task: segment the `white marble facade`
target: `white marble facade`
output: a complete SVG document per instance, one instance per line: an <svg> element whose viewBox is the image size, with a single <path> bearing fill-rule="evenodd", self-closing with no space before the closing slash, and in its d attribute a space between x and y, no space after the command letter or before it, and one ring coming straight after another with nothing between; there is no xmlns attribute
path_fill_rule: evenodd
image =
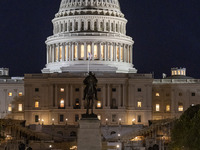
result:
<svg viewBox="0 0 200 150"><path fill-rule="evenodd" d="M47 46L47 62L46 67L42 71L43 73L64 72L87 72L88 64L89 52L92 56L90 63L90 70L95 72L107 72L130 73L136 73L137 71L133 66L133 42L132 38L126 35L126 25L127 21L121 11L118 0L78 0L72 1L66 0L62 0L59 12L56 14L54 19L52 20L53 24L53 36L48 37L46 42Z"/></svg>

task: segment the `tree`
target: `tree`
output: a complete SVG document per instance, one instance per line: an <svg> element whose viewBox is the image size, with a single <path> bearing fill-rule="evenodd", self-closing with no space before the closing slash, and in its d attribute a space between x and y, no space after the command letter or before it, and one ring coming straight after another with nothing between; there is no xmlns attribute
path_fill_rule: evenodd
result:
<svg viewBox="0 0 200 150"><path fill-rule="evenodd" d="M200 150L200 145L199 147L200 139L200 105L195 105L197 106L192 106L187 109L181 116L180 118L175 121L174 127L172 130L172 136L171 134L172 141L170 146L172 148L170 149L177 150L185 149L190 150Z"/></svg>

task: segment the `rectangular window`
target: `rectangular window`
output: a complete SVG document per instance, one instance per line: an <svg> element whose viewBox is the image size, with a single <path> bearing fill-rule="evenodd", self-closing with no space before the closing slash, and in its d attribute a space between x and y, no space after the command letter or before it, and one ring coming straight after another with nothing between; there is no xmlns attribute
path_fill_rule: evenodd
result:
<svg viewBox="0 0 200 150"><path fill-rule="evenodd" d="M79 115L77 113L75 116L75 121L76 123L79 119Z"/></svg>
<svg viewBox="0 0 200 150"><path fill-rule="evenodd" d="M166 111L169 112L170 110L170 105L166 105Z"/></svg>
<svg viewBox="0 0 200 150"><path fill-rule="evenodd" d="M112 122L117 122L117 116L118 115L114 114L112 116Z"/></svg>
<svg viewBox="0 0 200 150"><path fill-rule="evenodd" d="M181 112L183 111L183 105L179 105L178 107L178 111Z"/></svg>
<svg viewBox="0 0 200 150"><path fill-rule="evenodd" d="M140 92L143 90L140 88L138 88L137 91Z"/></svg>
<svg viewBox="0 0 200 150"><path fill-rule="evenodd" d="M97 104L97 108L101 108L102 104L101 106L101 101L98 101Z"/></svg>
<svg viewBox="0 0 200 150"><path fill-rule="evenodd" d="M35 88L35 92L39 92L39 88Z"/></svg>
<svg viewBox="0 0 200 150"><path fill-rule="evenodd" d="M35 108L38 108L39 106L39 101L35 101Z"/></svg>
<svg viewBox="0 0 200 150"><path fill-rule="evenodd" d="M18 104L18 111L22 111L22 104Z"/></svg>
<svg viewBox="0 0 200 150"><path fill-rule="evenodd" d="M141 119L142 119L140 114L139 116L138 114L138 123L141 123Z"/></svg>
<svg viewBox="0 0 200 150"><path fill-rule="evenodd" d="M121 46L121 59L123 62L123 48Z"/></svg>
<svg viewBox="0 0 200 150"><path fill-rule="evenodd" d="M88 45L87 48L87 57L89 60L89 52L91 55L91 45Z"/></svg>
<svg viewBox="0 0 200 150"><path fill-rule="evenodd" d="M74 58L77 59L78 55L78 48L76 44L75 46L74 49L75 47L74 54Z"/></svg>
<svg viewBox="0 0 200 150"><path fill-rule="evenodd" d="M65 106L64 100L65 99L61 99L60 102L60 108L64 108L65 107L64 104Z"/></svg>
<svg viewBox="0 0 200 150"><path fill-rule="evenodd" d="M80 54L81 58L84 58L84 45L82 43L81 48L81 56Z"/></svg>
<svg viewBox="0 0 200 150"><path fill-rule="evenodd" d="M79 88L75 88L75 91L78 92L79 92Z"/></svg>
<svg viewBox="0 0 200 150"><path fill-rule="evenodd" d="M66 90L64 88L60 88L60 92L64 92Z"/></svg>
<svg viewBox="0 0 200 150"><path fill-rule="evenodd" d="M141 108L142 106L142 102L139 101L137 105L138 108Z"/></svg>
<svg viewBox="0 0 200 150"><path fill-rule="evenodd" d="M196 94L195 93L191 93L191 96L195 96Z"/></svg>
<svg viewBox="0 0 200 150"><path fill-rule="evenodd" d="M12 96L12 92L9 92L8 95L10 98Z"/></svg>
<svg viewBox="0 0 200 150"><path fill-rule="evenodd" d="M100 92L101 92L101 88L97 88L97 91Z"/></svg>
<svg viewBox="0 0 200 150"><path fill-rule="evenodd" d="M104 58L104 45L101 45L101 58Z"/></svg>
<svg viewBox="0 0 200 150"><path fill-rule="evenodd" d="M39 122L39 116L37 115L35 115L35 122Z"/></svg>
<svg viewBox="0 0 200 150"><path fill-rule="evenodd" d="M116 92L116 88L112 88L112 92Z"/></svg>
<svg viewBox="0 0 200 150"><path fill-rule="evenodd" d="M98 56L97 53L98 55L97 45L94 45L94 57L96 60Z"/></svg>
<svg viewBox="0 0 200 150"><path fill-rule="evenodd" d="M157 112L160 111L160 104L156 104L156 110Z"/></svg>
<svg viewBox="0 0 200 150"><path fill-rule="evenodd" d="M60 122L64 122L64 115L61 115L59 116Z"/></svg>
<svg viewBox="0 0 200 150"><path fill-rule="evenodd" d="M12 110L12 104L9 104L8 107L8 111L11 112Z"/></svg>
<svg viewBox="0 0 200 150"><path fill-rule="evenodd" d="M155 96L158 97L161 95L158 93L156 93Z"/></svg>
<svg viewBox="0 0 200 150"><path fill-rule="evenodd" d="M20 92L19 91L18 96L22 96L23 94L24 93Z"/></svg>

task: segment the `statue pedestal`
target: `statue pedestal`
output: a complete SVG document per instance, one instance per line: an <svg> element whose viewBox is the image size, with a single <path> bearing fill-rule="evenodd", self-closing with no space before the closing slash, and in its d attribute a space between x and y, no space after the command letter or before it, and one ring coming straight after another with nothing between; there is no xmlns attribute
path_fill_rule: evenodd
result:
<svg viewBox="0 0 200 150"><path fill-rule="evenodd" d="M100 121L96 118L84 118L80 120L79 121L78 138L78 150L100 150L102 149L101 134L100 125Z"/></svg>

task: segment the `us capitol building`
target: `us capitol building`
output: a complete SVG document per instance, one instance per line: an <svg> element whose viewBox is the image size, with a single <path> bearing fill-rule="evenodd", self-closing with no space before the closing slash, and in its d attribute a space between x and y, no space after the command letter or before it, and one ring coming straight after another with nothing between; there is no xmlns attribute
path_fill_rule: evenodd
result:
<svg viewBox="0 0 200 150"><path fill-rule="evenodd" d="M0 87L1 103L3 103L2 109L6 109L1 113L2 119L3 117L22 120L26 120L26 125L40 124L47 125L77 125L81 116L86 110L85 102L83 99L83 90L84 88L83 81L86 76L88 71L94 72L98 80L97 89L98 100L95 102L94 111L97 115L102 125L108 125L112 126L119 125L148 125L148 120L157 120L177 118L189 107L194 105L199 104L200 92L200 80L186 76L186 68L172 68L170 77L163 76L163 79L154 79L152 74L138 74L133 64L133 46L134 42L132 38L126 35L126 27L127 21L121 11L118 0L62 0L59 11L52 20L53 26L53 35L48 37L46 41L47 48L46 52L47 58L46 66L42 70L42 74L25 74L24 78L8 78L8 73L3 75L4 68L0 69L1 76L0 81ZM13 104L17 96L20 100Z"/></svg>

